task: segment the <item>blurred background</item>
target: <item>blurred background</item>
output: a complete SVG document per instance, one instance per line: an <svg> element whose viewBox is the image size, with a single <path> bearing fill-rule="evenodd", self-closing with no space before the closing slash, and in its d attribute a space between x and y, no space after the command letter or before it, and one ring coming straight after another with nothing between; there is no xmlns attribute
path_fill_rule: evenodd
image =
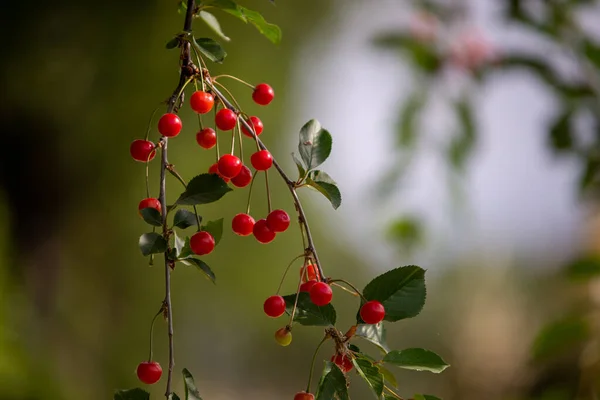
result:
<svg viewBox="0 0 600 400"><path fill-rule="evenodd" d="M385 270L414 263L427 269L428 301L421 316L389 326L388 341L392 348L423 347L439 352L452 367L440 375L397 371L402 396L425 392L449 400L489 399L526 400L598 399L600 390L600 215L598 211L598 170L600 166L600 2L593 0L377 0L306 0L301 2L252 0L240 2L283 28L282 44L274 46L252 28L225 14L217 14L231 42L224 44L229 56L211 72L232 74L253 83L270 82L277 99L265 109L252 103L248 89L234 83L228 85L249 114L259 115L266 128L261 137L291 175L296 169L289 154L296 150L298 129L313 117L334 135L333 154L323 167L339 183L344 203L337 212L318 193L302 192L317 245L328 275L346 278L360 287ZM137 214L137 203L145 196L144 167L128 155L130 141L144 136L151 112L172 93L178 78L177 50L165 50L165 43L182 29L176 0L92 3L70 0L48 2L2 2L0 16L2 38L0 125L3 147L0 170L0 399L109 399L116 388L138 387L135 368L146 356L149 324L163 297L163 268L150 267L137 248L138 237L149 228ZM292 346L283 349L274 342L272 333L286 322L265 318L261 303L276 290L286 264L302 251L299 231L291 230L266 247L226 230L220 246L205 259L217 275L216 287L190 267L178 266L173 274L176 368L192 370L204 399L289 399L305 386L311 355L323 332L317 328L296 327ZM182 134L170 143L170 160L187 179L208 169L215 157L195 145L195 116L184 106ZM245 208L247 191L241 188L199 211L208 220L224 217L226 222ZM335 299L342 327L351 325L356 301L340 292ZM293 212L293 205L282 182L272 178L274 206ZM165 323L155 328L155 358L167 365ZM372 397L362 381L351 376L353 399ZM263 189L254 198L252 212L258 218L267 213ZM150 170L153 194L158 195L158 162ZM181 191L175 179L168 182L171 202ZM211 36L211 32L197 20L196 36ZM154 385L152 398L161 398L164 385ZM174 387L181 393L182 379L175 373ZM283 292L293 292L296 283L289 279ZM324 349L320 356L328 360L334 349Z"/></svg>

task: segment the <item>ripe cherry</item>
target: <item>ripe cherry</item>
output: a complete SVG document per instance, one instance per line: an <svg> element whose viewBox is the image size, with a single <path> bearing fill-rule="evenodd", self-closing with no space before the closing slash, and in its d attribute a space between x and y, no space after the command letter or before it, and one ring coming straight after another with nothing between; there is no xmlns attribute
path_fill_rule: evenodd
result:
<svg viewBox="0 0 600 400"><path fill-rule="evenodd" d="M254 225L253 229L253 233L256 239L261 243L265 244L270 242L275 239L276 233L269 229L266 219L259 219Z"/></svg>
<svg viewBox="0 0 600 400"><path fill-rule="evenodd" d="M147 198L142 200L139 204L138 209L140 211L140 215L141 215L141 211L145 208L152 208L156 209L160 214L161 212L161 204L159 200L155 198Z"/></svg>
<svg viewBox="0 0 600 400"><path fill-rule="evenodd" d="M149 384L153 384L157 382L160 378L162 374L162 369L159 363L152 361L142 362L138 365L137 370L137 375L140 380L144 383Z"/></svg>
<svg viewBox="0 0 600 400"><path fill-rule="evenodd" d="M196 139L197 142L202 148L207 149L214 147L217 141L217 138L215 130L211 128L205 128L196 133Z"/></svg>
<svg viewBox="0 0 600 400"><path fill-rule="evenodd" d="M219 172L218 167L218 163L213 163L209 168L208 173L211 174L215 174L222 178L225 182L229 182L230 180L229 178L225 177Z"/></svg>
<svg viewBox="0 0 600 400"><path fill-rule="evenodd" d="M313 394L302 391L303 392L299 392L295 395L293 400L315 400L315 398Z"/></svg>
<svg viewBox="0 0 600 400"><path fill-rule="evenodd" d="M274 96L274 91L271 86L265 83L261 83L255 87L253 92L252 97L255 102L260 105L267 105L273 100Z"/></svg>
<svg viewBox="0 0 600 400"><path fill-rule="evenodd" d="M360 315L364 322L368 324L376 324L380 322L384 319L385 315L385 309L381 302L374 300L372 300L367 302L361 307L360 311Z"/></svg>
<svg viewBox="0 0 600 400"><path fill-rule="evenodd" d="M253 128L256 135L259 136L262 132L264 127L262 122L259 118L255 116L251 116L246 122ZM243 125L242 126L242 130L243 134L247 136L252 138L253 137L248 129Z"/></svg>
<svg viewBox="0 0 600 400"><path fill-rule="evenodd" d="M263 306L265 313L270 317L276 318L284 314L286 308L286 304L284 298L278 295L274 295L266 299Z"/></svg>
<svg viewBox="0 0 600 400"><path fill-rule="evenodd" d="M311 280L315 280L316 281L320 280L317 273L315 265L311 264L309 264L306 266L301 268L300 271L300 275L302 279L302 282L306 282Z"/></svg>
<svg viewBox="0 0 600 400"><path fill-rule="evenodd" d="M231 179L232 183L237 187L244 187L248 185L251 181L252 179L252 173L248 167L244 165L242 165L242 167L240 171L236 176Z"/></svg>
<svg viewBox="0 0 600 400"><path fill-rule="evenodd" d="M154 144L150 141L137 139L133 141L130 146L130 153L133 159L137 161L144 162L150 161L154 158L156 153Z"/></svg>
<svg viewBox="0 0 600 400"><path fill-rule="evenodd" d="M276 331L275 335L275 339L277 343L284 347L289 345L291 343L292 339L292 335L290 331L289 331L287 327L283 328L281 328Z"/></svg>
<svg viewBox="0 0 600 400"><path fill-rule="evenodd" d="M332 291L331 287L327 284L323 282L316 282L312 287L309 292L311 300L315 305L320 306L324 306L330 303L332 298Z"/></svg>
<svg viewBox="0 0 600 400"><path fill-rule="evenodd" d="M308 280L308 281L301 284L299 290L301 292L310 292L310 289L318 282L315 280Z"/></svg>
<svg viewBox="0 0 600 400"><path fill-rule="evenodd" d="M232 178L238 175L242 168L242 164L241 160L237 157L233 155L229 154L224 154L219 158L218 163L218 170L221 175L227 178Z"/></svg>
<svg viewBox="0 0 600 400"><path fill-rule="evenodd" d="M214 102L214 98L212 94L206 92L200 91L195 91L190 98L190 105L192 109L196 112L200 114L205 114L209 112L213 108Z"/></svg>
<svg viewBox="0 0 600 400"><path fill-rule="evenodd" d="M225 108L218 111L215 117L215 122L217 127L221 130L225 131L232 130L235 126L237 121L237 117L236 113L229 109Z"/></svg>
<svg viewBox="0 0 600 400"><path fill-rule="evenodd" d="M190 241L190 247L193 252L198 255L206 255L212 252L215 246L215 241L213 237L210 233L205 231L201 231L191 236Z"/></svg>
<svg viewBox="0 0 600 400"><path fill-rule="evenodd" d="M251 163L253 167L257 170L262 171L267 170L273 165L273 160L272 156L269 151L265 150L261 150L256 152L251 155Z"/></svg>
<svg viewBox="0 0 600 400"><path fill-rule="evenodd" d="M347 355L341 354L337 354L331 357L331 361L333 362L345 373L349 372L353 368L353 364L351 360Z"/></svg>
<svg viewBox="0 0 600 400"><path fill-rule="evenodd" d="M235 216L232 220L232 229L235 234L242 236L247 236L252 234L255 222L253 218L248 214L240 213Z"/></svg>
<svg viewBox="0 0 600 400"><path fill-rule="evenodd" d="M284 210L278 209L272 211L267 217L267 223L269 228L276 233L280 232L284 232L289 227L290 223L290 217Z"/></svg>
<svg viewBox="0 0 600 400"><path fill-rule="evenodd" d="M182 123L180 119L176 114L172 113L165 113L160 119L158 123L158 129L161 134L166 137L173 137L177 136L180 132L182 128Z"/></svg>

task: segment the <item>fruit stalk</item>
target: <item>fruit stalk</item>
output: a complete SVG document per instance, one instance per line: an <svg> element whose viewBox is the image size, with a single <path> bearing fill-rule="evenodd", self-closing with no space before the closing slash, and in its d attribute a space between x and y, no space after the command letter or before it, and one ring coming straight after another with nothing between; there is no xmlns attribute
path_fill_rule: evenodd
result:
<svg viewBox="0 0 600 400"><path fill-rule="evenodd" d="M314 244L306 216L301 203L296 191L296 182L290 179L275 159L273 158L272 163L275 168L288 187L292 196L299 218L300 223L303 225L307 241L307 249L312 255L316 264L320 279L324 281L326 277L323 270ZM211 90L222 102L227 108L237 113L240 112L233 105L215 86L208 78L205 81L207 85ZM260 149L269 151L262 141L254 134L254 130L246 120L242 118L240 122L256 141Z"/></svg>
<svg viewBox="0 0 600 400"><path fill-rule="evenodd" d="M165 268L165 295L164 304L168 325L168 338L169 356L165 396L168 400L171 395L172 376L174 365L174 339L171 296L171 263L168 256L168 250L164 252ZM191 75L189 68L191 63L190 48L190 42L183 42L181 45L181 69L179 82L168 102L167 113L171 113L176 109L176 105L182 96L182 90ZM160 177L160 186L159 199L162 209L162 220L163 236L168 239L166 191L166 176L168 165L168 138L164 135L160 140L161 154ZM183 30L191 33L192 29L193 12L195 8L195 0L188 0Z"/></svg>

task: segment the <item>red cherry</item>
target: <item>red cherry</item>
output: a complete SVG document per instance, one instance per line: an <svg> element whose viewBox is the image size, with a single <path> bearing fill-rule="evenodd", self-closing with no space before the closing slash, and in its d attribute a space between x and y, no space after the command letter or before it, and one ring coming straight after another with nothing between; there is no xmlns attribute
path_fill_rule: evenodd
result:
<svg viewBox="0 0 600 400"><path fill-rule="evenodd" d="M147 208L152 208L156 209L160 214L161 212L161 204L159 200L155 198L147 198L143 200L139 203L138 210L141 212L142 209Z"/></svg>
<svg viewBox="0 0 600 400"><path fill-rule="evenodd" d="M274 295L266 299L263 306L264 311L269 317L276 318L280 316L285 312L286 306L285 301L283 297L278 295Z"/></svg>
<svg viewBox="0 0 600 400"><path fill-rule="evenodd" d="M162 374L162 369L159 363L152 361L147 362L143 362L138 365L137 370L137 375L140 381L147 384L153 384L157 382L160 378Z"/></svg>
<svg viewBox="0 0 600 400"><path fill-rule="evenodd" d="M257 117L256 116L252 116L246 121L254 130L254 131L257 136L261 134L263 130L263 124L261 120ZM242 130L243 134L247 136L252 138L253 137L248 129L243 125L242 126Z"/></svg>
<svg viewBox="0 0 600 400"><path fill-rule="evenodd" d="M213 108L214 102L214 98L212 94L206 92L200 91L195 91L190 98L190 105L192 109L196 112L200 114L205 114L209 112Z"/></svg>
<svg viewBox="0 0 600 400"><path fill-rule="evenodd" d="M166 137L173 137L177 136L180 132L182 128L182 123L180 119L176 114L172 113L165 113L160 119L158 123L158 129L161 134Z"/></svg>
<svg viewBox="0 0 600 400"><path fill-rule="evenodd" d="M366 302L361 308L360 311L360 315L363 321L368 324L376 324L380 322L384 319L385 315L385 309L382 303L375 300Z"/></svg>
<svg viewBox="0 0 600 400"><path fill-rule="evenodd" d="M259 219L254 225L253 229L253 233L256 239L261 243L265 244L270 242L275 239L276 233L269 229L266 219Z"/></svg>
<svg viewBox="0 0 600 400"><path fill-rule="evenodd" d="M318 282L315 280L308 280L308 281L301 284L299 290L301 292L310 292L310 289Z"/></svg>
<svg viewBox="0 0 600 400"><path fill-rule="evenodd" d="M224 154L226 155L222 155L218 161L218 170L221 175L228 178L232 178L238 175L242 168L242 164L241 160L237 157L233 155L229 154Z"/></svg>
<svg viewBox="0 0 600 400"><path fill-rule="evenodd" d="M289 227L290 223L290 217L284 210L278 209L272 211L267 217L267 223L269 228L276 233L283 232Z"/></svg>
<svg viewBox="0 0 600 400"><path fill-rule="evenodd" d="M208 173L213 174L215 174L221 177L225 182L229 182L231 178L227 178L225 177L219 172L218 167L218 163L213 163L209 168Z"/></svg>
<svg viewBox="0 0 600 400"><path fill-rule="evenodd" d="M217 127L221 130L225 131L232 130L235 126L237 121L237 117L236 113L229 109L225 108L218 111L215 117L215 122Z"/></svg>
<svg viewBox="0 0 600 400"><path fill-rule="evenodd" d="M240 213L235 216L232 220L232 229L235 234L242 236L247 236L252 234L255 222L253 218L248 214Z"/></svg>
<svg viewBox="0 0 600 400"><path fill-rule="evenodd" d="M196 133L196 139L197 142L202 148L207 149L214 147L217 141L217 138L215 130L211 128L205 128Z"/></svg>
<svg viewBox="0 0 600 400"><path fill-rule="evenodd" d="M312 280L318 281L320 280L317 273L316 268L313 264L309 264L305 267L300 268L300 275L302 279L302 282L306 282Z"/></svg>
<svg viewBox="0 0 600 400"><path fill-rule="evenodd" d="M332 291L331 287L327 284L323 282L316 282L312 287L309 292L311 300L315 305L320 306L324 306L330 303L332 298Z"/></svg>
<svg viewBox="0 0 600 400"><path fill-rule="evenodd" d="M130 153L133 159L137 161L144 162L150 161L154 158L156 153L154 144L150 141L137 139L133 141L130 146Z"/></svg>
<svg viewBox="0 0 600 400"><path fill-rule="evenodd" d="M190 239L190 247L193 252L198 255L206 255L212 252L215 246L215 241L213 237L210 233L205 231L201 231L193 235Z"/></svg>
<svg viewBox="0 0 600 400"><path fill-rule="evenodd" d="M302 391L303 392L299 392L295 395L293 400L315 400L315 398L313 394Z"/></svg>
<svg viewBox="0 0 600 400"><path fill-rule="evenodd" d="M271 167L273 163L273 159L271 153L266 150L261 150L256 152L251 155L251 163L256 170L262 171L267 170Z"/></svg>
<svg viewBox="0 0 600 400"><path fill-rule="evenodd" d="M260 105L267 105L273 100L274 96L274 90L269 85L265 83L261 83L255 87L253 92L252 97L255 102Z"/></svg>
<svg viewBox="0 0 600 400"><path fill-rule="evenodd" d="M248 167L244 165L242 165L242 167L240 171L236 176L231 179L232 183L237 187L244 187L248 185L251 181L252 179L252 173Z"/></svg>
<svg viewBox="0 0 600 400"><path fill-rule="evenodd" d="M339 353L331 357L331 361L333 362L345 373L349 372L353 368L353 364L350 358L343 354L339 354Z"/></svg>

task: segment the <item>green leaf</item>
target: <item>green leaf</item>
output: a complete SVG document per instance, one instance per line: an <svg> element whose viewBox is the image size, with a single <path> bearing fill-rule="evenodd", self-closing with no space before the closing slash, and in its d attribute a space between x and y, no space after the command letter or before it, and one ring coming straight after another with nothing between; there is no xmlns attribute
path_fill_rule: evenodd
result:
<svg viewBox="0 0 600 400"><path fill-rule="evenodd" d="M151 254L164 253L167 249L167 243L163 236L159 234L154 232L142 234L139 240L139 247L143 255L147 256Z"/></svg>
<svg viewBox="0 0 600 400"><path fill-rule="evenodd" d="M600 69L600 47L589 40L585 40L584 43L584 53L589 60L595 67L595 68Z"/></svg>
<svg viewBox="0 0 600 400"><path fill-rule="evenodd" d="M178 228L185 229L189 227L197 224L196 214L192 212L183 209L179 209L176 213L173 220L173 226ZM200 221L202 221L202 217L199 216Z"/></svg>
<svg viewBox="0 0 600 400"><path fill-rule="evenodd" d="M341 194L335 182L328 174L324 172L319 170L315 170L310 173L306 181L307 185L323 194L331 203L334 209L338 209L341 204L342 199Z"/></svg>
<svg viewBox="0 0 600 400"><path fill-rule="evenodd" d="M198 16L205 22L207 26L215 32L221 38L226 41L230 41L230 38L224 34L217 18L212 14L203 10L200 11Z"/></svg>
<svg viewBox="0 0 600 400"><path fill-rule="evenodd" d="M414 400L443 400L435 396L429 395L415 394L414 396Z"/></svg>
<svg viewBox="0 0 600 400"><path fill-rule="evenodd" d="M356 330L355 335L364 339L374 344L380 348L386 354L389 350L388 346L386 342L386 330L384 324L359 324Z"/></svg>
<svg viewBox="0 0 600 400"><path fill-rule="evenodd" d="M190 372L185 368L184 368L182 372L184 378L185 394L186 392L185 400L202 400L199 394L199 392L194 382L194 379Z"/></svg>
<svg viewBox="0 0 600 400"><path fill-rule="evenodd" d="M463 98L455 103L454 106L460 131L458 135L451 141L448 150L448 154L449 160L454 167L461 170L464 166L468 158L472 153L475 143L476 136L474 119L471 106L467 100Z"/></svg>
<svg viewBox="0 0 600 400"><path fill-rule="evenodd" d="M332 138L329 132L323 129L318 121L314 119L309 121L301 128L299 136L299 144L298 148L301 157L308 170L312 170L322 164L330 155L332 146Z"/></svg>
<svg viewBox="0 0 600 400"><path fill-rule="evenodd" d="M378 400L379 400L383 392L384 384L384 379L383 375L377 367L369 359L361 357L357 354L357 358L353 358L352 361L356 369L359 374L368 384L372 390Z"/></svg>
<svg viewBox="0 0 600 400"><path fill-rule="evenodd" d="M383 366L383 365L379 364L377 367L382 374L384 378L384 380L388 382L391 385L396 388L398 387L398 383L395 376L393 374L390 370Z"/></svg>
<svg viewBox="0 0 600 400"><path fill-rule="evenodd" d="M180 41L179 37L175 37L166 43L166 48L169 49L177 48L179 45Z"/></svg>
<svg viewBox="0 0 600 400"><path fill-rule="evenodd" d="M400 247L406 251L409 251L419 244L423 242L424 235L421 221L417 218L413 216L408 215L399 218L393 222L389 228L389 235Z"/></svg>
<svg viewBox="0 0 600 400"><path fill-rule="evenodd" d="M571 118L573 113L572 109L568 108L556 117L549 130L549 136L552 147L558 152L572 149L574 144L574 139L571 127Z"/></svg>
<svg viewBox="0 0 600 400"><path fill-rule="evenodd" d="M577 281L586 281L590 279L594 278L600 275L600 257L593 255L589 255L577 259L572 262L567 266L566 271L567 276L571 279Z"/></svg>
<svg viewBox="0 0 600 400"><path fill-rule="evenodd" d="M392 322L407 318L413 317L419 314L425 303L426 293L425 280L424 278L425 270L417 266L405 266L387 272L377 277L367 284L363 290L363 294L367 301L374 300L378 300L384 305L385 311L385 320ZM357 319L359 323L362 322L359 315Z"/></svg>
<svg viewBox="0 0 600 400"><path fill-rule="evenodd" d="M189 241L189 236L184 239L180 238L174 231L175 254L175 259L180 260L188 258L194 255L191 249Z"/></svg>
<svg viewBox="0 0 600 400"><path fill-rule="evenodd" d="M303 165L301 160L299 160L295 154L296 153L292 153L292 156L295 163L297 167L299 176L298 175L298 179L299 181L305 177L307 172Z"/></svg>
<svg viewBox="0 0 600 400"><path fill-rule="evenodd" d="M169 397L170 400L180 400L179 396L177 394L173 393L171 393Z"/></svg>
<svg viewBox="0 0 600 400"><path fill-rule="evenodd" d="M537 361L543 361L563 354L567 352L572 352L574 348L578 347L590 337L590 327L588 322L581 316L570 316L563 319L550 323L541 330L534 341L532 348L532 352L533 358Z"/></svg>
<svg viewBox="0 0 600 400"><path fill-rule="evenodd" d="M213 283L216 283L216 278L214 273L210 267L203 261L199 259L189 257L191 258L181 259L177 260L188 266L193 266L197 267L200 271L204 273L209 280Z"/></svg>
<svg viewBox="0 0 600 400"><path fill-rule="evenodd" d="M294 317L294 321L306 326L326 326L335 325L336 319L336 312L333 305L329 304L321 307L317 306L311 301L308 293L304 292L299 292L297 307ZM296 298L296 294L292 294L283 297L286 303L286 311L290 316Z"/></svg>
<svg viewBox="0 0 600 400"><path fill-rule="evenodd" d="M205 173L195 177L189 182L185 191L184 191L176 202L179 205L195 205L212 203L223 197L228 192L233 190L228 187L224 180L217 175Z"/></svg>
<svg viewBox="0 0 600 400"><path fill-rule="evenodd" d="M144 220L144 221L153 226L162 226L162 217L160 212L154 208L150 207L146 207L148 208L143 208L140 212Z"/></svg>
<svg viewBox="0 0 600 400"><path fill-rule="evenodd" d="M417 133L419 129L417 125L418 121L418 115L425 103L425 99L422 92L415 92L410 95L403 104L400 113L398 124L398 142L401 147L411 147L415 144Z"/></svg>
<svg viewBox="0 0 600 400"><path fill-rule="evenodd" d="M124 390L117 390L114 395L113 400L149 400L151 395L147 392L139 388L134 389Z"/></svg>
<svg viewBox="0 0 600 400"><path fill-rule="evenodd" d="M215 241L215 245L218 245L222 237L223 233L223 223L224 219L222 218L213 221L209 221L201 227L201 230L210 233L213 237Z"/></svg>
<svg viewBox="0 0 600 400"><path fill-rule="evenodd" d="M384 356L383 361L397 366L401 368L419 371L427 371L435 373L440 373L450 366L438 355L431 351L419 348L412 348L399 351L395 349Z"/></svg>
<svg viewBox="0 0 600 400"><path fill-rule="evenodd" d="M227 54L220 44L214 40L209 38L197 38L195 41L200 51L208 58L213 62L222 63Z"/></svg>
<svg viewBox="0 0 600 400"><path fill-rule="evenodd" d="M316 396L316 400L331 400L335 398L341 400L349 400L347 385L347 381L345 376L338 366L331 362L326 362L326 363L323 375L320 380Z"/></svg>

